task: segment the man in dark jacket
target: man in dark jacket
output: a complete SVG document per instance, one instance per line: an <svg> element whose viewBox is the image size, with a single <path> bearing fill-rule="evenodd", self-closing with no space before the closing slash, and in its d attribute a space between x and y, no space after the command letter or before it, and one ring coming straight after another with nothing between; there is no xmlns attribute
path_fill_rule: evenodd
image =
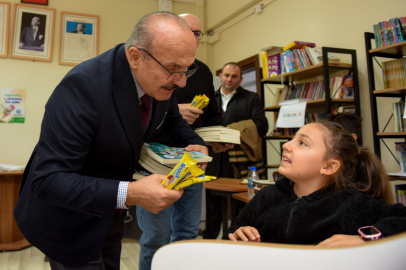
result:
<svg viewBox="0 0 406 270"><path fill-rule="evenodd" d="M167 190L160 184L166 176L154 174L131 183L140 155L142 144L160 132L167 134L181 147L208 154L205 144L180 116L174 93L175 89L186 85L186 78L192 74L188 67L194 63L196 49L194 36L187 24L175 14L167 12L157 12L145 16L139 21L125 44L120 44L104 53L73 68L55 89L46 105L39 141L25 170L21 193L14 212L18 226L26 239L49 257L52 269L120 269L121 240L123 236L124 219L128 206L139 205L156 214L168 207L182 196L183 191Z"/></svg>
<svg viewBox="0 0 406 270"><path fill-rule="evenodd" d="M256 126L260 137L264 136L268 130L268 122L262 105L259 98L258 94L244 89L240 85L243 79L241 67L236 62L231 62L224 65L222 71L219 75L222 86L214 93L219 107L219 111L224 119L226 125L245 120L252 119ZM216 154L209 150L209 154L213 156L213 161L207 166L206 174L221 177L234 178L234 174L229 161L229 156L227 151L222 153ZM213 208L214 212L213 215L214 235L218 235L221 224L221 202L219 196L213 196L213 204L218 205ZM207 237L204 233L203 237Z"/></svg>

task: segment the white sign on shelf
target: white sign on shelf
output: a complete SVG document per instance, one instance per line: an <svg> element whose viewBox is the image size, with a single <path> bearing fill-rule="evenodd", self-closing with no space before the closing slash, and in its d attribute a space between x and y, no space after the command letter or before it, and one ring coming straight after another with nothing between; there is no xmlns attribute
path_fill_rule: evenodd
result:
<svg viewBox="0 0 406 270"><path fill-rule="evenodd" d="M307 104L306 100L301 100L295 99L297 100L291 100L278 103L283 106L281 106L278 117L276 125L277 128L299 128L303 126L305 122L305 113Z"/></svg>

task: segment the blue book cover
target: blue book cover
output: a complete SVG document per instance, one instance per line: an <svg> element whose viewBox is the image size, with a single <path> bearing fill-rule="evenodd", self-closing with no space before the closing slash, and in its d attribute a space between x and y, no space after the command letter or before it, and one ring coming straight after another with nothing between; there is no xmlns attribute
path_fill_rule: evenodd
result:
<svg viewBox="0 0 406 270"><path fill-rule="evenodd" d="M291 50L290 52L289 50L285 52L285 54L287 58L287 64L288 68L287 72L291 72L294 71L293 56L292 58Z"/></svg>
<svg viewBox="0 0 406 270"><path fill-rule="evenodd" d="M182 159L183 155L186 151L182 148L178 147L171 147L161 144L154 142L143 143L143 148L148 154L151 157L162 164L176 164ZM210 162L213 158L199 152L188 152L192 158L198 162Z"/></svg>

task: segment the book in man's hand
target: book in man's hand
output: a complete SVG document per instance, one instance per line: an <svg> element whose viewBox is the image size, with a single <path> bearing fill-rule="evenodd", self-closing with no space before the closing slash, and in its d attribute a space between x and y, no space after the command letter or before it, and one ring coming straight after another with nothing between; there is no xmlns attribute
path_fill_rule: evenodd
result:
<svg viewBox="0 0 406 270"><path fill-rule="evenodd" d="M211 126L209 127L204 127L195 129L196 134L197 134L207 143L213 142L226 143L235 144L239 144L241 143L240 138L240 131L232 129L222 126Z"/></svg>
<svg viewBox="0 0 406 270"><path fill-rule="evenodd" d="M170 147L159 143L153 142L148 143L143 143L141 157L144 153L148 156L162 164L176 164L182 159L184 152L188 152L191 157L199 163L206 162L212 162L212 157L199 152L190 152L186 151L182 148L176 147Z"/></svg>

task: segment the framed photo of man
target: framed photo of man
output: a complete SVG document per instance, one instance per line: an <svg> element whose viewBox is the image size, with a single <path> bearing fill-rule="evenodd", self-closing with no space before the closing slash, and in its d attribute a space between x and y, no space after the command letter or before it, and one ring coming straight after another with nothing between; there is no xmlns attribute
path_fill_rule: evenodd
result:
<svg viewBox="0 0 406 270"><path fill-rule="evenodd" d="M0 1L0 57L7 57L8 33L9 25L10 4L11 3Z"/></svg>
<svg viewBox="0 0 406 270"><path fill-rule="evenodd" d="M98 42L99 20L99 16L77 13L65 12L61 12L60 20L60 40L59 57L58 61L60 65L75 65L92 58L98 55Z"/></svg>
<svg viewBox="0 0 406 270"><path fill-rule="evenodd" d="M19 4L14 4L14 11L15 9L12 36L12 43L10 55L10 58L15 58L31 60L45 61L50 62L52 59L53 38L55 14L55 9L46 7L40 7L31 5Z"/></svg>

